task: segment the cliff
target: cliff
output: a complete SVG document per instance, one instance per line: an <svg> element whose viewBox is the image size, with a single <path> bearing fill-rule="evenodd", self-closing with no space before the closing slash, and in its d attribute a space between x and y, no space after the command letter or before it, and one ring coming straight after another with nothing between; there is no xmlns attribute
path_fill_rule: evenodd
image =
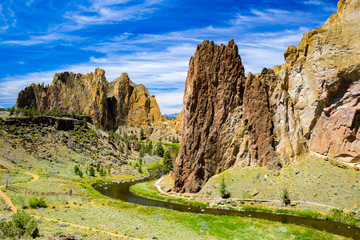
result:
<svg viewBox="0 0 360 240"><path fill-rule="evenodd" d="M35 108L41 110L63 109L69 112L76 111L80 111L85 114L91 116L93 122L102 126L108 129L114 129L121 125L128 124L139 126L155 125L165 121L160 112L160 110L154 96L150 96L145 86L133 84L126 73L121 74L121 76L112 82L108 82L105 77L105 71L101 69L95 69L95 72L84 75L65 72L55 74L52 84L50 86L38 85L33 84L20 92L15 106L18 108Z"/></svg>
<svg viewBox="0 0 360 240"><path fill-rule="evenodd" d="M305 34L297 47L291 46L284 53L285 63L272 69L265 69L255 76L250 73L246 78L236 44L232 40L226 45L217 46L213 42L205 41L197 47L194 57L190 60L184 95L183 120L183 135L180 152L174 168L174 190L181 192L197 192L210 177L235 165L244 166L265 166L271 168L279 168L283 165L292 163L305 154L314 153L338 159L347 163L360 162L360 30L360 2L355 0L340 0L336 13L329 18L325 25Z"/></svg>

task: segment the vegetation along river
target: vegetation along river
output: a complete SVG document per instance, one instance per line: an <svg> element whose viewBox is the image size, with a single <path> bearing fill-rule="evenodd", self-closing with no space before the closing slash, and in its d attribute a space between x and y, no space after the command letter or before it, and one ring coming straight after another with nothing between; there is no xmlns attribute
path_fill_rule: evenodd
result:
<svg viewBox="0 0 360 240"><path fill-rule="evenodd" d="M241 211L222 209L205 208L175 203L164 202L159 200L150 199L136 195L130 192L129 189L132 185L150 180L147 178L143 178L145 179L124 182L100 184L94 186L94 189L106 196L128 202L146 206L160 207L178 211L202 214L224 215L244 217L249 217L281 222L299 225L305 225L315 229L328 232L346 237L350 237L354 239L360 239L360 228L338 222L314 218L297 216L272 213L259 212L255 211Z"/></svg>

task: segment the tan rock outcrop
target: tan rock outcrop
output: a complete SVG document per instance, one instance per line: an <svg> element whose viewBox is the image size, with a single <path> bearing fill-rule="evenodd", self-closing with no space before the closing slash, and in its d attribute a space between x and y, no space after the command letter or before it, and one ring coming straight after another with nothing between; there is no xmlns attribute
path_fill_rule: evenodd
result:
<svg viewBox="0 0 360 240"><path fill-rule="evenodd" d="M114 129L121 125L127 124L131 124L139 126L156 125L165 121L155 100L154 96L150 96L145 86L141 85L137 85L130 81L128 76L125 72L118 78L112 82L108 82L105 77L105 71L101 69L95 69L95 72L84 75L65 72L63 73L55 74L52 84L50 86L38 85L33 84L20 92L17 100L16 107L21 108L33 108L45 110L61 109L69 112L76 111L80 111L87 115L91 116L94 123L98 124L108 129Z"/></svg>
<svg viewBox="0 0 360 240"><path fill-rule="evenodd" d="M184 114L183 109L177 116L174 122L173 126L176 131L182 131L183 121L183 112Z"/></svg>

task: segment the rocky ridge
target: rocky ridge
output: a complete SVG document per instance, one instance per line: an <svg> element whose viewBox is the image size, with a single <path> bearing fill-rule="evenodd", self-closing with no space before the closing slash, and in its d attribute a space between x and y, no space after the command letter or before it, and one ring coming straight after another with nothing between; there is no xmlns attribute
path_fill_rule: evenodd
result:
<svg viewBox="0 0 360 240"><path fill-rule="evenodd" d="M157 125L165 121L161 114L159 107L154 96L150 96L148 91L145 86L134 84L125 72L118 78L111 82L108 82L105 77L105 71L101 69L95 69L95 73L90 73L85 75L65 72L55 74L52 84L48 86L33 84L20 92L17 99L16 108L32 108L40 110L50 110L59 109L69 111L67 112L79 111L91 117L94 123L109 129L116 129L118 126L126 124L140 126Z"/></svg>
<svg viewBox="0 0 360 240"><path fill-rule="evenodd" d="M338 4L338 9L323 26L304 34L297 47L291 46L284 53L285 63L272 69L265 69L255 76L250 73L246 78L236 44L232 40L226 45L217 46L213 42L205 41L197 47L195 54L190 60L184 95L183 122L183 135L180 152L174 168L174 190L181 192L197 192L210 177L235 165L244 166L266 166L272 168L278 168L285 164L293 163L299 158L310 153L338 159L350 164L360 162L360 33L359 29L360 19L360 2L355 0L341 0Z"/></svg>

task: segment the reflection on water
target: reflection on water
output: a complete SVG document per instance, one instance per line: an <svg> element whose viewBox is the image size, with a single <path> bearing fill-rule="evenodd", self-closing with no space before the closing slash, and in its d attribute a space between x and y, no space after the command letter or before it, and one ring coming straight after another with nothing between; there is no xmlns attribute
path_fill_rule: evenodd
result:
<svg viewBox="0 0 360 240"><path fill-rule="evenodd" d="M351 237L354 239L360 239L360 229L353 226L326 220L303 217L260 212L252 211L239 211L220 209L203 208L194 206L190 206L174 203L163 202L156 200L152 200L141 197L134 194L129 191L130 186L140 182L148 181L149 178L145 179L121 183L113 183L98 185L94 186L94 189L98 191L102 194L112 198L119 199L123 201L137 204L145 206L152 206L166 208L183 212L202 213L217 215L225 215L256 218L285 223L290 223L298 225L306 225L319 230L324 230L331 233L347 237Z"/></svg>

